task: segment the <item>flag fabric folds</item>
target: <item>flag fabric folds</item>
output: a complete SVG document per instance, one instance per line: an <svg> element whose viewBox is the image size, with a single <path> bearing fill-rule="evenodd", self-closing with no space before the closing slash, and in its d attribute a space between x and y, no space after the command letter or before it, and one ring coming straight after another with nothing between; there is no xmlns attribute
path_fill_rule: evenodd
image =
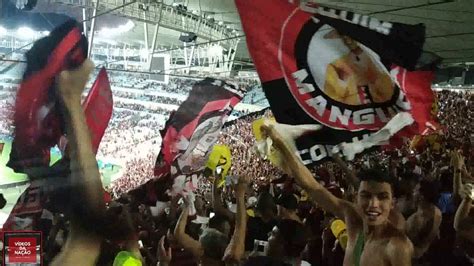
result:
<svg viewBox="0 0 474 266"><path fill-rule="evenodd" d="M64 125L56 95L55 84L55 78L61 71L74 68L82 64L87 56L87 39L83 36L80 24L74 20L69 20L52 31L50 35L35 42L33 46L26 54L27 64L23 79L17 93L14 114L14 138L12 146L12 151L8 165L16 172L23 172L29 168L39 168L48 166L50 157L50 148L56 144L64 133ZM29 178L36 178L34 175Z"/></svg>
<svg viewBox="0 0 474 266"><path fill-rule="evenodd" d="M38 215L42 213L44 201L44 194L41 185L35 183L31 183L25 190L21 195L17 201L9 216L2 227L2 231L19 230L26 229L33 230L34 226L35 226L38 219ZM19 221L28 221L28 225L20 224L19 225Z"/></svg>
<svg viewBox="0 0 474 266"><path fill-rule="evenodd" d="M195 183L197 178L196 173L204 169L210 151L217 140L222 127L235 106L243 97L245 91L234 84L210 78L207 78L194 84L192 89L188 97L174 113L170 116L162 133L162 142L161 149L156 162L154 173L156 178L168 178L173 179L172 193L179 193L183 191L193 191L195 188Z"/></svg>
<svg viewBox="0 0 474 266"><path fill-rule="evenodd" d="M22 229L17 221L27 221L32 223L27 226L33 228L36 226L38 215L42 212L45 201L45 197L57 194L58 192L63 195L67 194L67 187L60 187L64 184L64 180L69 174L69 162L64 157L51 167L43 167L42 176L48 179L35 180L28 186L17 201L8 218L3 227L3 231ZM100 70L100 71L87 96L83 103L83 108L85 113L86 121L92 136L92 146L94 153L97 153L102 138L112 115L113 107L113 101L111 88L105 67ZM110 196L104 190L104 196L108 201ZM66 191L58 191L58 184L60 190L63 189Z"/></svg>
<svg viewBox="0 0 474 266"><path fill-rule="evenodd" d="M317 132L306 134L295 140L299 155L305 164L312 164L328 158L336 145L364 140L385 126L398 113L406 112L412 115L414 122L409 126L404 128L405 136L420 134L436 124L430 112L434 97L430 87L433 76L432 71L418 71L425 37L425 29L423 25L410 25L381 21L374 18L347 11L328 8L312 3L305 3L297 6L286 0L257 0L253 1L235 0L246 36L248 48L254 62L272 111L278 123L293 125L310 124L320 124L325 126ZM403 125L408 121L404 121L393 125ZM383 131L394 133L391 129ZM409 116L397 116L403 118Z"/></svg>
<svg viewBox="0 0 474 266"><path fill-rule="evenodd" d="M83 103L83 107L87 124L91 133L92 146L95 154L97 153L100 143L113 113L113 98L111 88L106 69L103 67L100 71L87 96Z"/></svg>

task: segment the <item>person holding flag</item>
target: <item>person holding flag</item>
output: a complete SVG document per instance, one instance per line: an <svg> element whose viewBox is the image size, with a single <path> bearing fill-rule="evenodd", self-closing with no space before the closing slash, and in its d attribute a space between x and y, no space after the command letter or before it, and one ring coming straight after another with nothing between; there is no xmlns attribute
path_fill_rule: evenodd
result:
<svg viewBox="0 0 474 266"><path fill-rule="evenodd" d="M344 261L345 265L367 266L371 265L386 266L390 265L405 266L410 266L414 248L412 244L405 234L390 223L389 218L390 211L394 207L392 182L388 174L375 169L367 170L358 174L358 178L361 180L355 203L340 199L333 195L318 182L295 154L294 150L290 149L287 142L273 126L263 125L261 129L263 134L271 138L275 149L279 151L284 162L280 166L288 175L293 176L298 184L307 191L314 203L343 220L347 227L348 241Z"/></svg>

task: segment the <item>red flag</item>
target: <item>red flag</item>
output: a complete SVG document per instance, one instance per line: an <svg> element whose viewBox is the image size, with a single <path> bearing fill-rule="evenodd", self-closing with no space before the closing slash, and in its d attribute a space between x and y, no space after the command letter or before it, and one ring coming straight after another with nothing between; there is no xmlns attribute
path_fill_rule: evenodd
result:
<svg viewBox="0 0 474 266"><path fill-rule="evenodd" d="M409 128L402 130L412 135L417 134L427 135L440 129L440 126L437 121L436 117L436 113L433 112L433 104L437 104L434 93L431 89L431 84L434 79L434 75L433 71L407 71L406 69L396 66L391 71L396 73L396 78L407 99L411 106L410 112L416 123Z"/></svg>
<svg viewBox="0 0 474 266"><path fill-rule="evenodd" d="M113 110L113 97L106 69L103 67L100 71L87 96L83 103L83 106L88 127L91 134L91 141L94 154L97 154L100 143L111 118ZM106 203L110 202L111 198L110 194L104 190L104 198Z"/></svg>
<svg viewBox="0 0 474 266"><path fill-rule="evenodd" d="M106 69L103 67L100 71L97 78L93 84L89 93L83 104L87 124L91 133L91 139L94 153L97 153L100 142L104 134L112 115L113 109L113 98L111 88Z"/></svg>

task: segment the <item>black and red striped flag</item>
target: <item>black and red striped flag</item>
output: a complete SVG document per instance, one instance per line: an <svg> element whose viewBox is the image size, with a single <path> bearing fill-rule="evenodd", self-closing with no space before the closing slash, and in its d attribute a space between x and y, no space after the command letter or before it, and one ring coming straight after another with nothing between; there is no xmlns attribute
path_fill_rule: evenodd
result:
<svg viewBox="0 0 474 266"><path fill-rule="evenodd" d="M245 91L237 85L220 80L207 78L194 84L192 89L188 97L174 113L170 116L162 133L162 142L161 149L156 162L154 173L156 178L169 178L173 179L174 186L171 192L179 193L183 190L193 191L194 188L190 179L193 174L203 169L209 153L219 136L220 131L236 104L240 102L244 95Z"/></svg>

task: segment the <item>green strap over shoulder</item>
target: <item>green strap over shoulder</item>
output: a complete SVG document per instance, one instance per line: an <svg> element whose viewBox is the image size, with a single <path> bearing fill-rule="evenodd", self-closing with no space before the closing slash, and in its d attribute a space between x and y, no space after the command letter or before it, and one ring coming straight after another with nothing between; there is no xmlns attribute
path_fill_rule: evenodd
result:
<svg viewBox="0 0 474 266"><path fill-rule="evenodd" d="M354 262L354 266L360 266L360 262L362 254L364 249L365 241L363 232L362 232L358 234L355 247L354 246L353 258Z"/></svg>

